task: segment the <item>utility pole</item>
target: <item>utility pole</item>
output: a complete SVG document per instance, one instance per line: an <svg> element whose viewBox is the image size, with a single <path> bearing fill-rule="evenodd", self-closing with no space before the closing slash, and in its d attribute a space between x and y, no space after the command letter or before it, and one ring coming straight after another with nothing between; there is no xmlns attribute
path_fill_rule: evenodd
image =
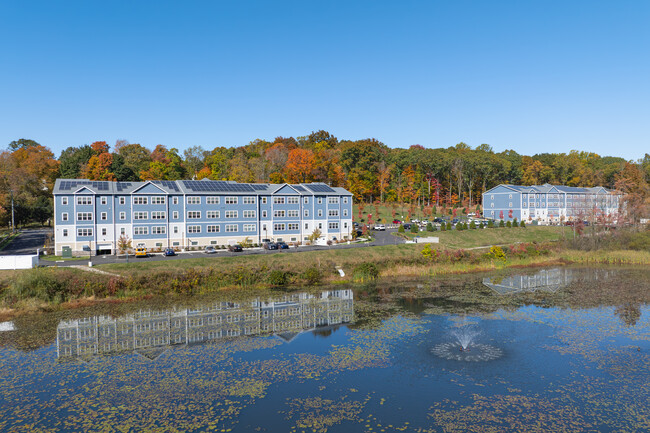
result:
<svg viewBox="0 0 650 433"><path fill-rule="evenodd" d="M12 234L15 233L15 228L14 209L14 205L13 190L10 190L11 196L12 215Z"/></svg>

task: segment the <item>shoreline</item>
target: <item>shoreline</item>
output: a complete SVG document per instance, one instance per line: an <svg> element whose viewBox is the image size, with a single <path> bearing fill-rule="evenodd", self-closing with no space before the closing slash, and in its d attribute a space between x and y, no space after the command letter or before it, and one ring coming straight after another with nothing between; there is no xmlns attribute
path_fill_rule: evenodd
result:
<svg viewBox="0 0 650 433"><path fill-rule="evenodd" d="M26 271L11 283L3 287L0 308L0 321L7 320L26 314L77 309L91 306L130 303L151 299L225 292L233 294L277 289L292 290L299 288L323 287L349 284L387 281L398 278L431 278L507 270L576 265L650 265L650 253L645 251L620 250L612 251L579 251L548 244L511 245L506 259L499 259L478 251L444 251L436 255L435 260L422 257L422 245L378 247L372 251L364 250L364 256L328 251L308 253L300 260L287 256L268 256L264 260L253 258L237 263L232 260L213 262L207 267L203 259L187 259L182 269L170 270L153 262L150 266L143 263L127 272L123 265L102 265L101 267L122 277L111 277L69 268L42 268ZM339 267L344 269L346 276L342 278L338 272ZM16 293L24 294L28 296L17 297Z"/></svg>

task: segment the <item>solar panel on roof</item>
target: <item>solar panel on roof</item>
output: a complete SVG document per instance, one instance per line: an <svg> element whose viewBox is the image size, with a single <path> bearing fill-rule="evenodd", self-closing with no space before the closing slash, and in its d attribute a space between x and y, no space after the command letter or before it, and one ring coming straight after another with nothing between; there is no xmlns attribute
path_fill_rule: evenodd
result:
<svg viewBox="0 0 650 433"><path fill-rule="evenodd" d="M303 187L299 185L293 185L294 189L300 192L306 192L306 189Z"/></svg>
<svg viewBox="0 0 650 433"><path fill-rule="evenodd" d="M319 192L324 193L335 192L332 188L324 184L310 184L304 186L314 192Z"/></svg>

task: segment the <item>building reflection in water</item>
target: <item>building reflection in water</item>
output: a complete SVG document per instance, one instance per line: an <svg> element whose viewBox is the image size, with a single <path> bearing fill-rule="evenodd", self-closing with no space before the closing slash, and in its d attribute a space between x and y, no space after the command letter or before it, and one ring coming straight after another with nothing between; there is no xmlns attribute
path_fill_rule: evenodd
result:
<svg viewBox="0 0 650 433"><path fill-rule="evenodd" d="M113 354L133 351L153 359L160 355L170 346L222 340L239 336L266 336L275 335L288 343L301 333L351 322L353 315L353 292L349 290L332 290L317 294L299 293L286 294L270 300L255 299L244 303L219 302L190 309L144 310L117 318L106 316L95 316L81 319L61 321L57 327L57 356L61 359Z"/></svg>
<svg viewBox="0 0 650 433"><path fill-rule="evenodd" d="M482 283L502 295L521 292L546 291L555 292L578 280L588 281L592 281L609 278L613 271L592 269L588 271L579 269L563 268L555 268L551 269L545 269L533 274L523 275L514 275L503 277L493 277L483 278Z"/></svg>

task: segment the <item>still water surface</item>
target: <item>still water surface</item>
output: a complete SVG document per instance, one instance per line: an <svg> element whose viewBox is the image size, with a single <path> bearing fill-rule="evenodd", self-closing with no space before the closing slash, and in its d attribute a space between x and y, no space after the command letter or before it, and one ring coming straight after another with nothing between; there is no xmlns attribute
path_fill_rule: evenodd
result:
<svg viewBox="0 0 650 433"><path fill-rule="evenodd" d="M285 293L242 300L207 299L175 305L137 304L129 312L112 313L84 310L61 316L52 314L2 324L0 335L0 431L216 431L267 432L526 431L650 431L647 391L650 380L649 272L645 270L559 268L514 275L489 275L446 282L421 281Z"/></svg>

